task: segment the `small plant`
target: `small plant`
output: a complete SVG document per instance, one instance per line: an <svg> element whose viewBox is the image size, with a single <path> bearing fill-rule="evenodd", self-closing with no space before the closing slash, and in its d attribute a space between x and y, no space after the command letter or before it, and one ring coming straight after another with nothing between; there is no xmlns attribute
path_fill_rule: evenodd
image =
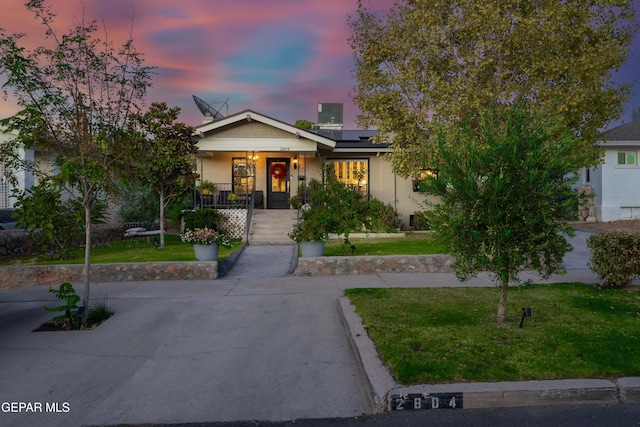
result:
<svg viewBox="0 0 640 427"><path fill-rule="evenodd" d="M320 228L316 228L310 225L308 221L303 221L300 225L296 225L288 235L289 237L297 243L304 242L308 242L319 241L326 242L329 235Z"/></svg>
<svg viewBox="0 0 640 427"><path fill-rule="evenodd" d="M233 204L238 200L238 195L234 193L230 193L227 198L227 200Z"/></svg>
<svg viewBox="0 0 640 427"><path fill-rule="evenodd" d="M89 310L87 316L88 324L95 326L100 324L110 318L114 313L106 304L106 296L103 300L95 301L93 305Z"/></svg>
<svg viewBox="0 0 640 427"><path fill-rule="evenodd" d="M198 189L204 194L209 194L216 191L216 188L214 184L210 181L205 179L206 180L202 180L198 186Z"/></svg>
<svg viewBox="0 0 640 427"><path fill-rule="evenodd" d="M296 195L291 197L288 202L289 202L290 206L291 206L296 209L299 209L303 206L301 198Z"/></svg>
<svg viewBox="0 0 640 427"><path fill-rule="evenodd" d="M216 243L221 246L228 248L233 247L227 236L215 230L204 227L205 228L187 229L181 236L181 240L186 243L205 245Z"/></svg>
<svg viewBox="0 0 640 427"><path fill-rule="evenodd" d="M53 321L68 321L71 329L80 329L80 319L78 316L78 302L80 301L80 297L76 293L70 282L64 282L57 290L50 286L49 288L49 292L54 294L59 300L65 301L65 304L57 307L50 307L44 306L44 309L50 312L65 312L65 314L54 318Z"/></svg>

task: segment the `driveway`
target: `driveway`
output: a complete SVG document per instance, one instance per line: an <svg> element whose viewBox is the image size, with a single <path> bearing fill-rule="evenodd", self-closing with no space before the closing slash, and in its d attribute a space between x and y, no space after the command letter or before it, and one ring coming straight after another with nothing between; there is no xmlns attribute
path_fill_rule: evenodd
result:
<svg viewBox="0 0 640 427"><path fill-rule="evenodd" d="M94 297L108 297L108 304L117 314L93 331L61 332L30 332L52 316L41 308L52 300L45 287L33 287L0 292L0 402L31 404L18 413L5 404L0 414L0 425L21 426L67 426L92 424L147 423L172 423L249 420L289 420L303 418L352 417L371 412L365 384L337 310L336 300L341 291L332 279L323 281L307 280L308 284L300 286L296 277L264 277L268 265L289 265L290 258L282 263L284 253L293 254L291 247L260 247L261 258L254 276L250 275L246 265L226 278L207 282L155 282L94 284L91 291ZM242 256L243 262L256 255L247 250Z"/></svg>

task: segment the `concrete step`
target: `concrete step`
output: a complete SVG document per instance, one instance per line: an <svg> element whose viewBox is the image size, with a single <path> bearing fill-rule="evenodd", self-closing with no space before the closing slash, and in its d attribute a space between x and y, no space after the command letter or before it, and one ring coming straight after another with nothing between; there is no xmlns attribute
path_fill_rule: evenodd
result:
<svg viewBox="0 0 640 427"><path fill-rule="evenodd" d="M297 212L293 210L256 210L253 215L249 235L249 245L267 245L271 244L275 245L292 244L294 243L287 235L292 229L297 221Z"/></svg>

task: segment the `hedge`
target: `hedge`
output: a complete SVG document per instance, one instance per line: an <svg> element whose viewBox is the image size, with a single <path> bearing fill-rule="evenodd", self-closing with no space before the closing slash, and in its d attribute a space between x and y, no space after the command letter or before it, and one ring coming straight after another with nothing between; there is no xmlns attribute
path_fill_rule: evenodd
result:
<svg viewBox="0 0 640 427"><path fill-rule="evenodd" d="M635 276L640 275L640 233L636 233L625 231L607 231L590 236L587 240L587 246L592 250L592 258L588 266L597 274L601 281L600 288L623 288L629 286Z"/></svg>

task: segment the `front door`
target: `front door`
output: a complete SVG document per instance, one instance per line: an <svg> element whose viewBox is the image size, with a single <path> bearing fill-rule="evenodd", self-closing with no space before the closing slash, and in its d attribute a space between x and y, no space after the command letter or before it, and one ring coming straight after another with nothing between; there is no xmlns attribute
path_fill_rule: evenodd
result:
<svg viewBox="0 0 640 427"><path fill-rule="evenodd" d="M290 173L289 168L289 159L278 159L272 158L267 160L267 207L271 209L289 209L289 203L290 193L289 190L289 177Z"/></svg>

